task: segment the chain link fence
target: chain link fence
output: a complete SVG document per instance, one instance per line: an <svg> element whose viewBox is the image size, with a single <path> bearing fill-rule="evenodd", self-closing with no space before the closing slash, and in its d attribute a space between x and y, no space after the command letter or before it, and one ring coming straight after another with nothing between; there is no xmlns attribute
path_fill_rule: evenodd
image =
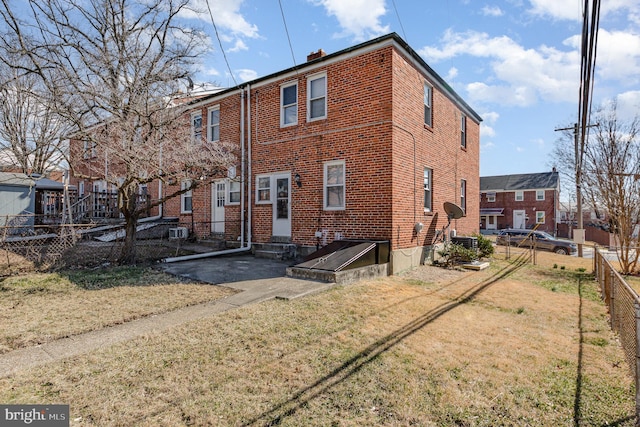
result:
<svg viewBox="0 0 640 427"><path fill-rule="evenodd" d="M124 233L122 223L104 224L78 224L38 225L32 218L25 217L6 222L0 229L0 278L27 272L49 271L66 268L93 268L117 263L124 246ZM224 249L239 242L240 223L230 222L223 224L172 221L170 222L139 223L136 241L136 262L140 264L152 264L169 257L176 257Z"/></svg>
<svg viewBox="0 0 640 427"><path fill-rule="evenodd" d="M602 251L596 248L594 255L594 271L596 279L599 283L603 299L608 308L612 330L618 335L631 373L635 379L636 391L636 420L640 420L640 355L638 351L640 347L640 298L636 292L623 278L607 259Z"/></svg>

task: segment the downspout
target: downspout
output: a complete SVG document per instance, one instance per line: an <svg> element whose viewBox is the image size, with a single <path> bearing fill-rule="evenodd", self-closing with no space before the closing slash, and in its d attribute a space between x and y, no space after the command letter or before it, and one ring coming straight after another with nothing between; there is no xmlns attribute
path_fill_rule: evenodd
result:
<svg viewBox="0 0 640 427"><path fill-rule="evenodd" d="M252 203L253 199L252 188L252 142L251 109L251 87L248 83L247 100L247 154L246 158L247 166L247 202L248 206L247 227L247 248L251 249L252 241ZM244 172L242 179L245 179ZM257 108L255 113L258 114Z"/></svg>
<svg viewBox="0 0 640 427"><path fill-rule="evenodd" d="M206 258L215 256L239 253L249 251L251 248L250 220L251 216L251 203L249 202L249 235L246 246L244 243L244 231L245 221L244 217L245 201L244 182L245 184L245 163L246 159L245 152L245 88L241 88L240 101L240 132L241 154L241 237L241 247L232 249L175 257L165 258L163 262L168 263ZM249 124L250 122L250 103L249 105ZM249 138L249 154L250 152L250 136ZM250 96L248 96L248 103L250 100ZM248 191L250 197L252 192Z"/></svg>

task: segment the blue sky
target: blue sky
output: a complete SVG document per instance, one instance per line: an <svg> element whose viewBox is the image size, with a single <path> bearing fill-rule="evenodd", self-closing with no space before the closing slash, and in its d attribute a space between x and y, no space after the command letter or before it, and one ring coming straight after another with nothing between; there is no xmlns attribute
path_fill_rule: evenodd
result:
<svg viewBox="0 0 640 427"><path fill-rule="evenodd" d="M332 53L389 32L396 32L484 118L481 128L481 176L549 171L552 163L551 151L559 134L555 129L571 125L576 120L580 69L580 47L583 0L507 0L498 2L469 0L420 1L416 0L236 0L208 0L218 32L217 38L204 0L195 1L204 14L185 17L211 33L211 53L204 60L197 80L230 86L306 62L306 55L321 48ZM596 106L616 97L621 117L629 118L640 109L640 0L606 0L602 4L593 102Z"/></svg>

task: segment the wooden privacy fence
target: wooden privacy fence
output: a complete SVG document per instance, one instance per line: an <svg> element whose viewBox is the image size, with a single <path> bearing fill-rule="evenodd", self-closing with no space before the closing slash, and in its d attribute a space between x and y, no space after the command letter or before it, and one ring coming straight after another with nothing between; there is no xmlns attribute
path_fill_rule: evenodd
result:
<svg viewBox="0 0 640 427"><path fill-rule="evenodd" d="M602 296L609 310L611 327L618 335L630 369L635 381L636 423L640 422L640 355L638 351L640 347L640 297L626 282L618 272L605 257L601 251L596 247L594 251L594 271L596 279L600 285Z"/></svg>

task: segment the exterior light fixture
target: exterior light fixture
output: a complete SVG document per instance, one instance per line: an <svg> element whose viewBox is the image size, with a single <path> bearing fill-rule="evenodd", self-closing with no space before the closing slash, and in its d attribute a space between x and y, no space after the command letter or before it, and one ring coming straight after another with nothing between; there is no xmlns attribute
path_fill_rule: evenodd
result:
<svg viewBox="0 0 640 427"><path fill-rule="evenodd" d="M294 181L297 185L298 187L302 187L302 185L301 178L299 173L296 173L294 177Z"/></svg>

